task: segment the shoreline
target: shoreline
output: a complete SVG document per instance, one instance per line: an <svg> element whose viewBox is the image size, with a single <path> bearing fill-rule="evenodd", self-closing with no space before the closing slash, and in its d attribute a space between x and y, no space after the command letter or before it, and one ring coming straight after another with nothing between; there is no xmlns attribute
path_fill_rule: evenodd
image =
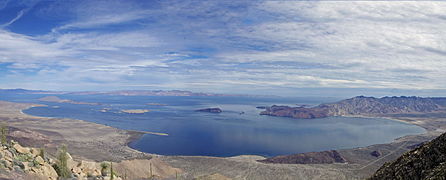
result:
<svg viewBox="0 0 446 180"><path fill-rule="evenodd" d="M6 121L9 126L35 133L41 133L49 139L51 146L44 146L53 149L50 153L55 153L57 146L66 142L74 158L98 161L109 161L120 162L132 160L156 161L160 165L181 169L185 173L181 176L191 179L207 174L217 172L231 178L238 179L243 176L253 179L285 179L290 176L305 177L304 179L332 179L337 176L340 180L352 177L363 179L369 176L385 162L394 160L406 151L410 150L409 146L430 140L437 136L439 132L435 124L446 130L446 119L444 124L436 124L434 118L425 118L427 122L422 124L423 119L410 118L406 120L379 116L366 116L362 118L383 118L416 125L425 129L426 133L422 134L408 135L397 138L388 143L345 149L336 149L341 155L347 159L347 163L321 164L269 164L257 162L267 157L255 155L243 155L227 157L202 156L163 155L146 153L130 147L130 143L134 142L143 136L142 132L121 129L84 120L61 118L51 118L29 115L21 111L35 106L36 104L0 101L0 119ZM380 151L383 157L377 158L369 155L373 151ZM171 171L174 178L176 171ZM253 171L245 169L257 168ZM32 144L36 141L32 139ZM271 173L275 176L270 177Z"/></svg>
<svg viewBox="0 0 446 180"><path fill-rule="evenodd" d="M122 129L103 124L92 122L87 120L68 118L63 119L68 119L86 122L118 129L126 132L129 136L125 143L127 147L140 152L143 153L153 154L154 153L143 152L138 150L131 147L130 144L139 140L143 135L148 134L162 136L169 136L169 134L165 133L154 132L134 130L130 130ZM425 132L418 134L410 134L394 138L391 142L381 143L386 144L397 143L399 139L403 138L407 136L414 136L429 135L433 131L435 131L414 122L385 116L361 115L345 115L343 116L331 116L334 117L342 117L365 118L380 118L392 121L396 121L401 122L406 124L415 125L424 129ZM45 107L48 105L38 104L33 104L26 108L19 110L24 115L37 118L60 118L58 117L51 117L37 116L25 113L22 111L35 107ZM243 155L229 156L225 157L215 156L204 156L200 155L192 156L187 157L202 157L223 158L234 158L246 156L253 156L267 158L271 158L260 155L248 154L241 154ZM363 148L376 145L381 145L379 144L370 144L370 145L358 147L354 147L345 149L344 148L338 149L328 149L330 150L334 150L338 151L343 150L347 150L359 148ZM155 154L159 156L186 156L184 155L167 155ZM303 154L309 152L304 152L302 153L295 153L298 154ZM314 152L319 152L318 150Z"/></svg>

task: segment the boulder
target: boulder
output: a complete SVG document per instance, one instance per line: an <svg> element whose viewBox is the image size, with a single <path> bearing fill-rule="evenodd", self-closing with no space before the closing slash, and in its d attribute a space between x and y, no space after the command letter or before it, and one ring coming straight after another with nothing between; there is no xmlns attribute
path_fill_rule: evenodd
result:
<svg viewBox="0 0 446 180"><path fill-rule="evenodd" d="M53 167L48 164L44 164L42 167L42 175L43 175L50 178L50 179L52 178L53 179L57 179L58 175L56 171L55 171Z"/></svg>
<svg viewBox="0 0 446 180"><path fill-rule="evenodd" d="M12 163L10 161L4 160L0 160L0 163L3 164L4 167L7 168L12 166Z"/></svg>
<svg viewBox="0 0 446 180"><path fill-rule="evenodd" d="M30 151L33 157L35 157L39 156L40 152L40 149L35 148L31 148Z"/></svg>
<svg viewBox="0 0 446 180"><path fill-rule="evenodd" d="M42 175L43 173L42 168L32 167L31 170L31 172L33 172L37 174Z"/></svg>
<svg viewBox="0 0 446 180"><path fill-rule="evenodd" d="M21 168L21 169L25 169L25 166L23 162L17 160L13 160L13 163L11 163L15 166L17 166Z"/></svg>
<svg viewBox="0 0 446 180"><path fill-rule="evenodd" d="M17 150L17 152L21 153L22 154L29 154L30 152L31 151L27 148L21 146L21 145L17 143L13 145L13 148Z"/></svg>
<svg viewBox="0 0 446 180"><path fill-rule="evenodd" d="M79 163L73 160L72 156L68 153L67 154L67 158L68 156L67 161L67 166L69 169L73 169L73 168L78 166Z"/></svg>
<svg viewBox="0 0 446 180"><path fill-rule="evenodd" d="M100 176L101 174L101 173L98 169L99 165L98 167L97 163L93 162L87 161L82 160L79 167L81 168L83 173L85 174L89 174L93 176Z"/></svg>
<svg viewBox="0 0 446 180"><path fill-rule="evenodd" d="M8 151L4 151L4 156L5 154L4 159L11 162L13 159L13 154L12 153Z"/></svg>
<svg viewBox="0 0 446 180"><path fill-rule="evenodd" d="M40 156L37 156L35 159L35 160L39 165L43 165L45 163L44 159Z"/></svg>

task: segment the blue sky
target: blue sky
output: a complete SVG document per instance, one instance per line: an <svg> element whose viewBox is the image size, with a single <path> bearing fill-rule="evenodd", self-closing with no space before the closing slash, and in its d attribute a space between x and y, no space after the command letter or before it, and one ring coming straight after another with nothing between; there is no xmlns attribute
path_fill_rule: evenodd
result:
<svg viewBox="0 0 446 180"><path fill-rule="evenodd" d="M206 92L256 94L272 94L290 96L317 95L322 96L385 95L446 95L446 6L446 2L430 1L362 1L229 1L193 1L181 0L177 1L155 0L140 1L124 0L117 1L75 0L54 1L32 0L0 0L0 88L19 88L53 90L66 90L175 89Z"/></svg>

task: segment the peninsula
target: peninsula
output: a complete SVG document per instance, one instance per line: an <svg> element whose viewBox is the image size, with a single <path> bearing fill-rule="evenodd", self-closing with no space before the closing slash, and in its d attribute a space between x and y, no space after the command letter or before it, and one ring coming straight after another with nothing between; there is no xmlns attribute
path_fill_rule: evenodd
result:
<svg viewBox="0 0 446 180"><path fill-rule="evenodd" d="M378 116L384 114L413 113L428 113L442 111L446 111L446 98L432 98L414 97L416 96L408 97L404 96L398 97L386 97L378 98L372 97L359 96L333 103L322 104L314 107L299 107L279 106L275 105L268 107L259 114L265 115L296 118L305 119L320 118L332 116L353 116L357 115L366 116Z"/></svg>

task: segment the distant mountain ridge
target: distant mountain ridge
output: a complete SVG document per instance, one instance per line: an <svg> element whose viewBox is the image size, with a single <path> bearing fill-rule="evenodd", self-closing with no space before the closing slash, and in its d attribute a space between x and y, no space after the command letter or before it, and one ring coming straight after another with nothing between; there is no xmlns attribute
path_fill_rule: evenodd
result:
<svg viewBox="0 0 446 180"><path fill-rule="evenodd" d="M134 96L220 96L229 97L233 96L256 97L272 97L274 96L258 95L234 94L229 94L209 93L195 92L179 90L128 90L106 91L80 91L76 92L66 91L49 91L37 90L15 89L0 89L0 92L7 93L33 94L56 94L79 95L111 95Z"/></svg>
<svg viewBox="0 0 446 180"><path fill-rule="evenodd" d="M409 97L404 96L398 97L386 97L378 98L372 97L359 96L343 100L333 103L320 104L319 106L306 108L306 107L271 106L261 113L261 115L279 116L286 117L309 119L314 118L319 118L333 116L358 115L374 115L381 114L404 113L419 113L439 111L445 109L446 102L446 98L426 98L413 96Z"/></svg>

